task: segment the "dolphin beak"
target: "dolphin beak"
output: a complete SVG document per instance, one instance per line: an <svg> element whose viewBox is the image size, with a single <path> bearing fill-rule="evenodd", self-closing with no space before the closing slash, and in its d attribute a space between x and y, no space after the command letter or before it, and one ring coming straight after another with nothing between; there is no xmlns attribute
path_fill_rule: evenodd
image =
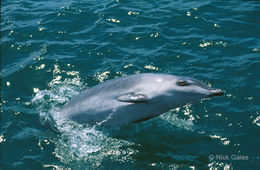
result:
<svg viewBox="0 0 260 170"><path fill-rule="evenodd" d="M217 96L221 96L224 95L224 91L220 89L212 89L214 90L210 90L210 94L209 94L205 97L209 98Z"/></svg>

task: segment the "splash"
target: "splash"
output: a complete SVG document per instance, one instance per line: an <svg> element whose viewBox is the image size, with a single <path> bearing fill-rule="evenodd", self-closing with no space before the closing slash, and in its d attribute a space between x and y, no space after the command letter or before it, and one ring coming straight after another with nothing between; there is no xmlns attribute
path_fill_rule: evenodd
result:
<svg viewBox="0 0 260 170"><path fill-rule="evenodd" d="M192 114L192 105L188 104L180 108L178 108L172 109L166 113L162 114L160 117L166 122L176 127L190 131L193 131L194 126L193 122L195 118L194 117ZM184 116L189 118L187 119L183 119L178 116L179 115L180 115L182 114L186 115Z"/></svg>
<svg viewBox="0 0 260 170"><path fill-rule="evenodd" d="M82 88L83 84L77 71L73 73L72 78L62 79L62 74L66 71L60 70L59 66L55 65L53 72L53 77L52 81L48 85L48 89L42 90L37 90L35 95L32 100L32 103L36 106L39 111L40 121L42 125L51 129L59 133L56 138L51 140L55 145L55 150L53 153L56 157L66 164L70 164L74 161L81 161L85 162L87 160L91 166L98 166L99 162L102 162L103 157L113 157L119 159L131 159L131 155L137 151L129 148L129 152L121 149L121 147L129 145L133 145L133 143L120 139L116 139L109 136L110 131L102 131L99 126L91 126L79 124L75 122L63 118L62 113L58 110L74 96L77 95ZM119 154L121 158L117 158Z"/></svg>
<svg viewBox="0 0 260 170"><path fill-rule="evenodd" d="M63 118L62 113L59 112L59 108L67 102L74 96L78 94L81 89L83 83L82 83L78 72L73 71L68 72L61 70L58 65L55 65L53 71L53 77L52 81L48 84L49 90L38 90L36 94L32 99L32 103L35 104L40 113L40 121L42 125L49 127L53 130L60 132L61 136L57 139L53 141L56 145L55 154L58 158L65 161L70 159L73 157L82 157L87 155L87 154L99 151L102 148L101 145L104 135L99 131L95 130L95 127L89 127L78 124L70 121ZM65 72L73 77L71 78L62 79L62 73ZM69 157L65 155L71 156Z"/></svg>

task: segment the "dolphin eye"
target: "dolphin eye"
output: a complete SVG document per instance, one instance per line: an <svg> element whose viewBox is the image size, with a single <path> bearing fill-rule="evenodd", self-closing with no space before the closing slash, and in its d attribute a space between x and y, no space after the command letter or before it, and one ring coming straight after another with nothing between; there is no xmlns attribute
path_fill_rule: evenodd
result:
<svg viewBox="0 0 260 170"><path fill-rule="evenodd" d="M178 80L177 83L177 85L182 86L189 86L190 84L186 81L182 80Z"/></svg>

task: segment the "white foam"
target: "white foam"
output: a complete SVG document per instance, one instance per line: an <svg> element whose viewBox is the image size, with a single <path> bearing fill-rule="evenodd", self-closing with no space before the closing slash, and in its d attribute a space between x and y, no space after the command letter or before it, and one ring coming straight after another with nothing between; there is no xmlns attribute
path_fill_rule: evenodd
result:
<svg viewBox="0 0 260 170"><path fill-rule="evenodd" d="M62 80L61 78L57 79L57 75L55 73L53 80L47 85L49 86L48 90L39 90L33 98L32 103L38 108L39 112L40 120L43 125L54 126L61 133L55 138L51 141L55 144L55 150L53 154L59 159L65 163L69 163L74 160L87 160L90 162L97 162L97 159L100 159L100 163L104 156L112 156L118 154L120 149L119 147L128 145L130 142L109 137L106 132L99 130L94 126L83 125L63 118L62 113L59 112L59 108L72 98L74 96L78 94L82 86L79 76L75 79L76 78ZM99 151L103 150L102 151L106 150L107 154ZM97 154L98 155L93 157L93 154ZM57 72L58 75L61 72ZM134 151L129 152L133 153Z"/></svg>

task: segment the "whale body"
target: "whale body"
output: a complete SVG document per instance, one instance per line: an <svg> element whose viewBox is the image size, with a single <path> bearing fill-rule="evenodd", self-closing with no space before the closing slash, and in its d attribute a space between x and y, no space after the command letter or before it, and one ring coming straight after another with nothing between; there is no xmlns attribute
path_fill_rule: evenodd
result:
<svg viewBox="0 0 260 170"><path fill-rule="evenodd" d="M224 93L222 90L213 88L196 79L187 77L171 75L172 74L148 73L143 73L109 80L85 90L77 95L60 109L60 114L66 118L79 123L86 123L92 125L98 124L99 125L116 125L139 122L147 120L166 112L171 109L182 106L188 103L206 98L223 95Z"/></svg>

